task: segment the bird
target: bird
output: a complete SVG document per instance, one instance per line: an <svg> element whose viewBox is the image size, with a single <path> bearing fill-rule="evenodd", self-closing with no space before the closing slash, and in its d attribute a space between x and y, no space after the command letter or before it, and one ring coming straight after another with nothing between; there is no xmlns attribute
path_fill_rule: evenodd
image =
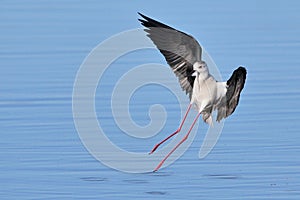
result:
<svg viewBox="0 0 300 200"><path fill-rule="evenodd" d="M141 18L138 19L140 22L148 36L164 57L170 67L177 77L181 87L189 97L190 101L186 112L177 130L160 142L155 145L149 154L154 153L159 146L180 132L185 121L192 106L194 106L198 113L195 118L183 139L172 149L156 167L153 171L157 171L174 151L186 140L198 119L200 115L202 115L203 121L213 127L214 120L213 122L212 112L216 110L217 114L216 121L218 122L232 114L235 110L239 102L241 91L243 90L246 79L247 71L245 67L241 66L234 70L231 76L227 81L223 82L218 81L210 74L209 69L206 63L202 58L202 48L194 37L188 34L162 23L142 14L138 12Z"/></svg>

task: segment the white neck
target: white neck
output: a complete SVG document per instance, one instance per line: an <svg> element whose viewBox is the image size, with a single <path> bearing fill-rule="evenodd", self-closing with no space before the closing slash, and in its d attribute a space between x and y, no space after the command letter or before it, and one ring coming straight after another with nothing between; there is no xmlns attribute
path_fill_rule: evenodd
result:
<svg viewBox="0 0 300 200"><path fill-rule="evenodd" d="M208 78L209 74L209 72L207 71L203 72L199 73L198 71L196 77L200 80L204 80Z"/></svg>

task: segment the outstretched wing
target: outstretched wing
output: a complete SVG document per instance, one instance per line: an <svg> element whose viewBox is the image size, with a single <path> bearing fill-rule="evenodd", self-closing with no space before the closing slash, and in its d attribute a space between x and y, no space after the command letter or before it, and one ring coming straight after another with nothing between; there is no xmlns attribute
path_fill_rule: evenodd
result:
<svg viewBox="0 0 300 200"><path fill-rule="evenodd" d="M244 86L246 78L247 70L243 67L239 67L239 68L235 70L230 78L226 83L227 91L221 102L218 106L217 108L218 110L217 121L219 121L227 117L232 114L235 110L239 102L240 94Z"/></svg>
<svg viewBox="0 0 300 200"><path fill-rule="evenodd" d="M153 42L163 55L177 77L182 88L189 96L191 99L193 85L195 77L192 76L193 70L193 64L197 61L201 61L202 50L199 44L193 37L189 35L164 24L154 20L140 13L138 14L144 19L139 19L142 25L146 27L145 31L148 33L147 35Z"/></svg>

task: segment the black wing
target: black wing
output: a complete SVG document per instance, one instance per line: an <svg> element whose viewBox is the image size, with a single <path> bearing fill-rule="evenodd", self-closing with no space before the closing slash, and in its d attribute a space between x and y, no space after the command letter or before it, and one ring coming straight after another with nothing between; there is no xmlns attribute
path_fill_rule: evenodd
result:
<svg viewBox="0 0 300 200"><path fill-rule="evenodd" d="M138 14L144 19L139 19L142 25L146 27L145 31L148 33L147 35L153 42L164 56L167 62L170 66L178 78L181 86L191 98L193 85L195 77L192 76L193 70L193 64L197 61L201 61L201 57L202 51L201 47L197 41L193 37L189 35L164 24L154 20L140 13Z"/></svg>
<svg viewBox="0 0 300 200"><path fill-rule="evenodd" d="M226 82L227 88L226 96L222 99L222 103L218 106L218 112L217 121L219 121L222 119L227 117L232 114L235 110L239 102L240 94L244 86L246 78L247 70L243 67L239 67L239 68L235 70L229 80Z"/></svg>

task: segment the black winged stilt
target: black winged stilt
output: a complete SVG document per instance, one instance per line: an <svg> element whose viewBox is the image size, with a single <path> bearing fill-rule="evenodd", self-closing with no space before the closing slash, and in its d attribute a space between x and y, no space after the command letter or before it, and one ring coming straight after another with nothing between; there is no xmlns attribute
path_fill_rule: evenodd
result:
<svg viewBox="0 0 300 200"><path fill-rule="evenodd" d="M163 143L181 131L181 129L192 106L194 104L198 112L198 113L188 131L181 141L171 150L157 166L154 170L155 172L162 166L165 161L188 137L191 131L201 114L204 121L210 125L213 125L212 112L216 110L217 112L217 122L227 117L233 113L239 102L240 94L244 86L246 78L246 69L241 66L237 68L226 82L218 82L209 72L207 64L201 59L202 53L202 49L198 42L193 37L189 35L139 13L142 19L138 19L145 28L147 35L153 42L165 58L167 62L177 77L182 88L189 95L190 103L182 121L178 129L173 133L159 143L154 146L150 153L151 154Z"/></svg>

